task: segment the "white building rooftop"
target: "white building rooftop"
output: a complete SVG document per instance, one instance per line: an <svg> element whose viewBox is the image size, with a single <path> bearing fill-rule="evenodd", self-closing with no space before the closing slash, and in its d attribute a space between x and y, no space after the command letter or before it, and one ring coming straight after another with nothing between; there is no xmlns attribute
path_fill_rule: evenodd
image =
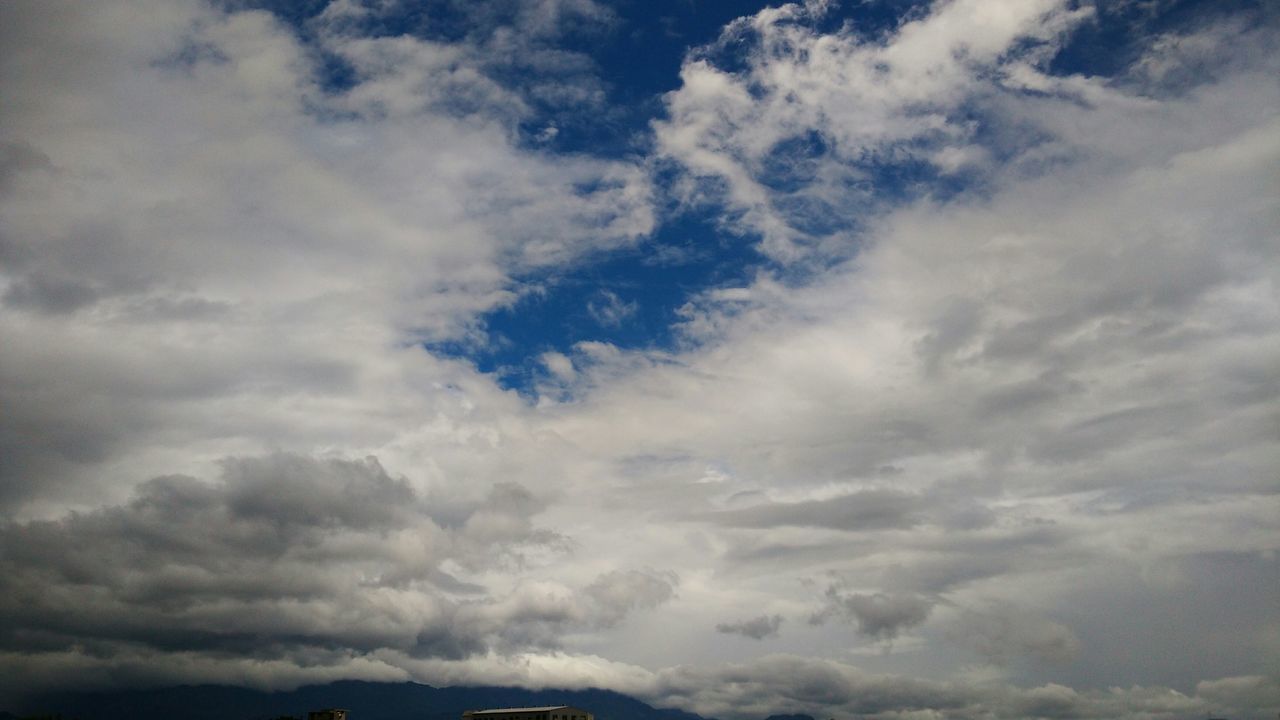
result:
<svg viewBox="0 0 1280 720"><path fill-rule="evenodd" d="M505 713L516 713L545 712L569 708L571 706L561 705L555 706L533 707L491 709L468 711L470 715L502 714Z"/></svg>

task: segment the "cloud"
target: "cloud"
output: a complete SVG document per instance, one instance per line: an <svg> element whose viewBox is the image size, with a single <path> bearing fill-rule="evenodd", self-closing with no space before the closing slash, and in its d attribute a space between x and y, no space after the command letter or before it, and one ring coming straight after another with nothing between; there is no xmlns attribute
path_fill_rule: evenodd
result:
<svg viewBox="0 0 1280 720"><path fill-rule="evenodd" d="M652 609L674 597L679 578L670 571L663 572L630 570L626 571L613 571L602 575L584 589L584 593L595 602L598 610L599 621L606 626L617 624L630 612L637 609Z"/></svg>
<svg viewBox="0 0 1280 720"><path fill-rule="evenodd" d="M1074 660L1080 653L1080 640L1069 628L1060 623L1030 614L1006 602L997 602L982 610L966 610L953 631L958 641L970 647L992 662L1007 663L1020 656L1027 656L1043 662L1063 664Z"/></svg>
<svg viewBox="0 0 1280 720"><path fill-rule="evenodd" d="M403 21L403 8L393 3L379 5L332 2L306 24L308 29L364 76L372 65L383 72L399 51L429 47L429 56L416 55L432 67L430 83L415 86L413 97L433 103L444 112L470 113L479 109L498 110L511 116L536 116L552 124L529 140L549 141L557 134L554 122L579 123L581 112L607 113L604 86L589 55L567 49L565 41L606 38L617 22L612 10L590 0L524 0L496 5L475 6L457 3L431 3L418 9L421 19L412 30L415 42L406 33L389 43L387 29ZM392 74L398 83L416 83L412 70L395 69ZM364 77L361 92L373 89Z"/></svg>
<svg viewBox="0 0 1280 720"><path fill-rule="evenodd" d="M725 634L736 634L759 641L769 637L776 637L783 620L782 616L776 615L763 615L750 619L733 622L720 623L716 625L717 632Z"/></svg>
<svg viewBox="0 0 1280 720"><path fill-rule="evenodd" d="M653 227L647 173L633 163L523 151L513 129L529 112L522 90L490 79L490 55L470 42L362 35L337 3L303 36L264 11L223 11L201 3L113 3L83 7L37 4L5 7L6 42L0 72L10 102L3 110L5 152L2 319L5 336L25 338L4 351L3 500L11 509L36 500L119 499L137 479L176 468L123 469L108 480L91 463L118 461L165 434L162 445L186 444L188 463L177 470L204 472L221 455L341 445L311 434L348 397L364 403L374 394L404 395L375 379L409 371L425 383L458 384L450 369L423 359L419 342L472 333L477 313L511 302L514 273L571 261L586 251L630 243ZM322 55L335 55L355 68L351 86L326 87ZM591 11L582 3L534 13L542 24ZM390 439L402 422L362 422L362 431ZM183 309L215 309L215 314L193 315Z"/></svg>
<svg viewBox="0 0 1280 720"><path fill-rule="evenodd" d="M1253 675L1202 681L1196 685L1196 694L1204 697L1215 704L1230 707L1268 709L1280 707L1280 684L1275 677Z"/></svg>
<svg viewBox="0 0 1280 720"><path fill-rule="evenodd" d="M901 631L920 625L926 621L935 603L928 599L917 595L876 593L872 594L844 593L834 585L826 590L826 606L810 618L810 624L822 624L832 617L840 617L856 623L860 634L880 640L891 640L897 637Z"/></svg>
<svg viewBox="0 0 1280 720"><path fill-rule="evenodd" d="M557 378L563 381L570 381L575 377L576 373L572 360L562 353L554 352L547 352L542 355L543 363L550 372Z"/></svg>
<svg viewBox="0 0 1280 720"><path fill-rule="evenodd" d="M607 290L601 290L598 294L596 299L588 302L587 308L589 313L599 324L609 327L618 327L628 318L636 313L639 307L635 301L628 302L623 300L614 292Z"/></svg>
<svg viewBox="0 0 1280 720"><path fill-rule="evenodd" d="M543 506L525 489L515 484L499 485L469 509L461 525L434 517L429 503L402 479L389 476L376 460L318 459L279 454L265 457L227 459L216 483L176 475L142 483L130 503L56 520L6 524L0 532L4 577L0 582L0 610L6 630L0 640L6 652L67 652L90 645L105 657L142 651L179 653L192 658L231 652L244 659L274 660L341 651L351 658L393 648L409 657L461 659L499 649L556 648L565 629L617 626L634 610L654 607L671 598L675 578L668 573L620 571L605 574L579 590L551 581L520 581L507 593L461 584L449 568L499 568L528 549L557 548L560 537L531 523Z"/></svg>
<svg viewBox="0 0 1280 720"><path fill-rule="evenodd" d="M851 623L842 647L914 626L928 647L942 639L956 607L980 608L993 599L1014 604L1021 612L974 623L979 656L1009 663L1020 682L1086 686L1115 682L1088 668L1123 653L1117 643L1095 644L1137 621L1140 605L1187 594L1161 590L1122 611L1102 600L1108 583L1129 586L1108 567L1139 573L1209 551L1272 553L1276 499L1267 482L1277 458L1266 369L1275 363L1274 195L1267 190L1277 151L1276 88L1260 80L1273 70L1273 28L1218 44L1222 74L1176 90L1146 85L1139 74L1115 79L1018 74L1046 81L1038 91L989 85L1002 71L978 72L956 102L990 111L990 130L964 139L986 146L991 162L970 192L892 202L884 211L863 213L854 257L801 281L764 271L737 287L708 290L687 306L689 348L673 358L636 353L594 372L610 379L554 423L558 432L589 440L599 453L688 460L643 472L619 462L630 509L647 499L649 516L672 517L707 540L701 557L733 581L734 595L797 601L799 583L835 574L853 608L833 603ZM766 237L770 227L742 211L733 182L765 184L744 158L762 116L773 78L786 87L827 44L833 58L893 45L895 33L871 44L853 34L825 33L766 14L746 22L769 25L761 32L794 33L811 54L747 55L741 64L689 61L685 86L668 98L671 116L657 131L683 143L670 157L707 173L693 186L703 201ZM1205 663L1159 663L1152 657L1128 663L1133 683L1188 687ZM1200 647L1221 609L1186 598L1195 618L1164 631ZM1238 644L1240 656L1214 655L1223 674L1248 673L1273 652L1261 641ZM817 164L856 165L824 137L802 151ZM833 92L815 96L817 123L845 123ZM955 664L916 655L894 661L943 674ZM731 470L718 488L694 484L708 463ZM1124 644L1176 642L1135 626ZM856 535L830 532L859 527L852 514L861 507L879 508ZM769 498L755 506L734 505L734 497ZM811 637L793 646L800 653L822 641ZM859 131L851 120L829 133Z"/></svg>
<svg viewBox="0 0 1280 720"><path fill-rule="evenodd" d="M787 4L729 24L717 42L688 58L681 69L681 87L667 95L668 118L655 124L659 152L686 169L698 191L727 207L730 227L760 237L763 251L781 261L797 261L813 249L827 253L850 241L844 232L879 203L872 180L877 166L919 164L940 172L953 172L985 153L973 143L977 125L972 118L986 93L999 92L999 79L1011 70L1050 56L1064 33L1091 13L1054 0L996 5L975 0L935 4L927 14L904 23L885 38L862 38L852 25L831 34L813 31L830 9L825 3Z"/></svg>
<svg viewBox="0 0 1280 720"><path fill-rule="evenodd" d="M788 525L812 526L853 531L908 527L920 521L915 512L922 506L919 500L909 494L886 490L866 490L830 499L788 503L766 503L740 509L722 511L710 514L709 519L726 526L760 528Z"/></svg>
<svg viewBox="0 0 1280 720"><path fill-rule="evenodd" d="M1063 73L1051 58L1092 20L1075 4L952 2L921 8L883 32L837 23L816 4L767 9L727 27L722 40L689 56L647 157L603 158L560 149L605 100L591 63L555 39L611 31L596 5L509 4L510 14L461 19L459 29L390 36L351 3L294 27L269 14L190 3L0 4L0 388L0 671L6 686L231 681L270 687L342 677L613 688L726 719L802 711L818 716L1099 717L1273 716L1274 627L1266 603L1276 550L1277 253L1274 169L1280 161L1274 21L1180 26L1157 38L1129 28L1140 61L1110 77ZM591 341L527 349L557 381L533 389L567 402L531 402L431 342L486 343L480 318L555 274L647 237L660 196L695 208L721 230L759 238L768 259L688 297L671 347L633 349ZM767 644L707 641L711 626L767 634L774 617L806 617L816 609L824 625L794 624ZM694 232L688 252L662 255L684 273L725 259ZM604 294L593 300L603 322L626 322L631 303ZM529 135L553 123L562 133L544 144ZM1229 609L1207 588L1240 589Z"/></svg>
<svg viewBox="0 0 1280 720"><path fill-rule="evenodd" d="M653 693L680 699L681 704L705 715L737 718L758 717L785 711L809 713L838 713L874 718L932 717L973 718L1118 718L1171 717L1204 714L1232 714L1231 709L1251 708L1244 713L1261 718L1270 706L1252 706L1246 690L1267 685L1261 678L1245 677L1221 680L1220 686L1239 688L1228 697L1196 694L1190 696L1167 688L1139 686L1082 691L1050 683L1024 689L997 682L943 682L869 673L834 661L783 655L770 655L752 661L708 667L680 667L657 673Z"/></svg>
<svg viewBox="0 0 1280 720"><path fill-rule="evenodd" d="M372 458L363 463L340 461L321 463L297 456L276 455L263 458L229 459L223 463L227 511L237 518L283 526L351 528L361 530L396 526L404 522L403 513L413 506L414 493L405 481L390 478ZM152 505L183 514L188 501L197 506L211 498L202 486L186 480L162 478L142 486L138 507Z"/></svg>

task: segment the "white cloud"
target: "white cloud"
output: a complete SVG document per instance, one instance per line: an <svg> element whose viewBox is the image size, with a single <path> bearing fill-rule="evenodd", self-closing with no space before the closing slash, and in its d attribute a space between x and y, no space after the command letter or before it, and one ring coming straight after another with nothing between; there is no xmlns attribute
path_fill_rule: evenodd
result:
<svg viewBox="0 0 1280 720"><path fill-rule="evenodd" d="M474 332L477 314L513 301L515 276L637 240L654 226L644 165L523 149L514 124L549 94L597 102L578 57L538 56L556 71L539 94L492 79L514 45L500 23L458 43L362 35L359 20L331 11L316 40L357 68L357 83L336 95L320 88L313 50L265 12L220 12L199 4L9 4L0 9L0 141L0 468L4 469L6 622L43 633L39 648L6 635L0 667L23 683L240 681L275 687L340 677L612 688L730 719L799 709L816 715L1074 717L1274 716L1275 631L1257 590L1228 612L1191 590L1208 578L1255 589L1274 571L1277 533L1275 406L1280 349L1274 169L1280 160L1272 28L1230 34L1217 27L1156 41L1131 75L1111 80L1048 75L1043 61L1085 13L1056 2L996 3L955 0L880 38L812 29L818 6L776 8L735 23L716 47L690 58L656 133L661 160L683 164L686 190L782 261L821 258L801 277L769 275L697 295L683 311L685 345L670 351L627 351L598 341L536 352L572 403L529 404L460 361L431 356L419 343ZM884 197L866 185L876 164L919 163L974 180L967 193ZM544 23L610 20L587 3L531 3L519 22ZM248 636L284 632L302 640L279 656L230 659L221 651ZM1162 652L1123 662L1105 653L1107 638L1211 650L1211 661ZM592 305L601 323L624 323L637 307L607 294ZM850 623L781 623L829 605ZM1002 662L1004 682L954 670L975 662ZM744 39L745 71L715 64ZM111 657L76 647L85 636L113 645ZM1189 86L1177 67L1214 66ZM731 631L769 643L722 642Z"/></svg>
<svg viewBox="0 0 1280 720"><path fill-rule="evenodd" d="M572 360L562 353L556 352L547 352L542 355L542 360L547 369L555 376L563 381L570 381L574 379L576 372Z"/></svg>
<svg viewBox="0 0 1280 720"><path fill-rule="evenodd" d="M864 39L851 26L831 35L810 29L828 10L826 4L785 5L730 24L707 57L693 56L681 70L682 87L666 96L670 118L656 124L659 151L685 168L711 197L719 198L735 218L730 227L762 237L762 250L781 261L797 261L812 249L849 255L847 228L879 202L869 184L877 163L936 162L944 173L960 168L962 158L980 158L982 151L972 146L978 121L959 112L980 113L986 95L998 90L997 81L1008 69L1047 55L1066 31L1090 15L1087 8L1075 9L1058 0L1012 3L961 0L937 4L929 14L905 24L884 40ZM729 50L744 55L745 70L730 72L715 67L715 54Z"/></svg>
<svg viewBox="0 0 1280 720"><path fill-rule="evenodd" d="M1271 368L1278 363L1275 227L1280 226L1272 176L1280 151L1276 86L1261 81L1268 67L1266 30L1235 37L1217 76L1172 94L1147 95L1139 79L1071 78L1043 93L1004 93L979 82L971 88L1008 127L1034 128L1038 139L990 168L981 194L913 202L868 220L855 257L797 287L763 274L742 288L709 292L688 307L688 332L699 346L671 360L655 354L620 378L606 367L590 370L610 379L552 426L603 456L681 459L626 478L630 505L648 499L659 516L678 497L678 519L715 519L720 526L690 564L711 563L734 582L734 597L801 598L801 583L833 574L849 587L932 595L973 608L991 600L1014 602L1043 623L982 630L977 655L1053 659L1060 669L1016 668L1015 677L1105 682L1087 668L1102 659L1096 641L1103 633L1102 579L1155 572L1175 557L1199 564L1222 552L1264 574L1275 545L1273 470L1280 457L1273 426ZM696 172L720 173L731 187L723 199L730 212L743 206L733 182L756 188L745 157L785 128L758 120L746 79L696 62L686 66L686 85L670 97L674 115L659 137L690 143L670 152ZM881 524L869 533L847 519L871 512L887 491L914 499L906 522ZM1273 647L1255 636L1214 662L1240 670L1275 660ZM1187 621L1171 631L1191 646L1219 610L1169 607ZM1203 665L1147 662L1144 678L1193 678ZM764 55L750 72L783 75L813 61ZM858 47L856 37L815 34L799 23L778 26L810 42ZM726 499L745 491L783 500L720 514ZM731 491L697 482L707 464L726 468L736 482ZM945 674L944 660L905 659L884 665ZM793 631L796 652L811 652L822 640ZM849 161L830 148L820 162L838 165ZM1062 612L1087 603L1096 616ZM1158 642L1137 629L1128 642ZM832 112L821 121L835 127L843 116ZM1151 591L1173 603L1177 590ZM753 227L767 238L770 226L763 219ZM804 522L782 521L801 507Z"/></svg>
<svg viewBox="0 0 1280 720"><path fill-rule="evenodd" d="M601 290L593 300L589 302L587 308L591 316L600 324L607 327L618 327L637 312L639 307L636 301L627 302L614 292L607 290Z"/></svg>
<svg viewBox="0 0 1280 720"><path fill-rule="evenodd" d="M315 57L265 12L222 13L195 3L157 7L40 3L8 6L3 120L10 145L34 160L6 181L3 281L5 353L6 493L10 502L58 501L52 485L63 484L62 498L87 502L114 495L145 474L201 469L191 461L267 449L367 449L394 440L410 407L398 384L465 384L467 370L427 357L414 343L463 333L477 313L511 300L510 272L571 260L583 250L629 242L652 226L644 171L624 163L547 157L518 150L507 124L521 103L500 88L440 76L440 72L484 76L461 49L406 37L369 40L337 33L324 36L329 49L355 61L362 81L336 97L320 92ZM149 445L159 452L185 445L182 465L138 467L136 455ZM135 456L117 473L85 465ZM337 419L354 411L357 423Z"/></svg>

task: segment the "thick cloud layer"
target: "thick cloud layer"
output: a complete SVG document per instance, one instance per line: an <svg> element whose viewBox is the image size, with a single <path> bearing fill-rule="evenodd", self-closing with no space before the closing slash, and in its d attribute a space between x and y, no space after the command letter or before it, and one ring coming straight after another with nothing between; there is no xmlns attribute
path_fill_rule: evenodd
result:
<svg viewBox="0 0 1280 720"><path fill-rule="evenodd" d="M1097 692L1081 692L1054 683L1022 690L989 682L938 682L862 673L839 663L777 654L749 663L706 668L679 667L659 676L661 692L683 699L710 714L746 713L759 715L779 706L806 712L836 712L855 717L882 718L946 717L953 718L1014 717L1029 718L1131 718L1174 717L1204 714L1208 708L1233 715L1251 714L1264 705L1250 703L1270 695L1266 703L1274 702L1277 685L1273 678L1252 677L1199 685L1195 694L1187 695L1161 688L1134 687ZM1237 690L1229 704L1219 704L1225 698L1217 693L1229 686Z"/></svg>
<svg viewBox="0 0 1280 720"><path fill-rule="evenodd" d="M1277 18L1261 8L1186 17L1154 5L956 0L918 7L883 28L836 22L825 2L766 9L731 23L714 43L693 50L635 157L553 152L558 126L609 113L610 92L591 59L565 38L620 33L618 12L590 2L533 1L457 12L458 31L392 33L397 6L338 1L300 24L236 4L21 2L0 12L0 508L0 696L35 689L202 681L282 687L346 677L613 689L727 719L800 711L823 717L1273 717L1280 709L1278 398L1280 357ZM746 237L767 261L740 283L696 289L682 308L674 344L632 351L596 341L527 348L548 375L521 397L457 356L491 341L481 317L542 289L542 278L645 243L671 205L712 216L721 232ZM1123 20L1133 50L1105 77L1054 65L1078 35ZM624 327L640 314L636 301L601 287L579 310L601 327Z"/></svg>
<svg viewBox="0 0 1280 720"><path fill-rule="evenodd" d="M633 609L655 607L672 596L675 579L634 570L608 573L577 590L549 581L521 583L505 596L489 597L484 588L463 583L446 571L449 563L475 570L478 565L519 564L528 552L564 552L565 538L530 522L542 507L522 486L499 485L455 526L434 517L429 500L419 497L404 480L390 477L373 459L358 462L277 455L258 459L226 461L221 481L212 484L188 477L160 477L142 484L129 504L56 520L8 525L2 534L4 649L72 650L88 644L107 657L133 646L272 659L331 647L364 653L393 648L414 657L462 658L496 649L556 648L565 629L615 626Z"/></svg>

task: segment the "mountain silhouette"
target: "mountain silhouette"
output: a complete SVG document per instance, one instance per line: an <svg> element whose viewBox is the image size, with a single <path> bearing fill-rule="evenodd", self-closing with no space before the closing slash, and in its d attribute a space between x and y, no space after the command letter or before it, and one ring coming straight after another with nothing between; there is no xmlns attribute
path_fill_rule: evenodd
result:
<svg viewBox="0 0 1280 720"><path fill-rule="evenodd" d="M708 720L698 715L680 710L655 708L631 697L608 690L530 690L506 687L436 687L410 682L395 683L356 681L340 681L328 684L304 686L294 690L269 692L229 686L205 685L162 688L48 694L31 698L19 708L8 708L20 717L60 715L65 720L274 720L285 715L305 719L307 711L334 707L349 710L349 720L457 720L465 709L562 705L578 706L593 713L597 720Z"/></svg>

